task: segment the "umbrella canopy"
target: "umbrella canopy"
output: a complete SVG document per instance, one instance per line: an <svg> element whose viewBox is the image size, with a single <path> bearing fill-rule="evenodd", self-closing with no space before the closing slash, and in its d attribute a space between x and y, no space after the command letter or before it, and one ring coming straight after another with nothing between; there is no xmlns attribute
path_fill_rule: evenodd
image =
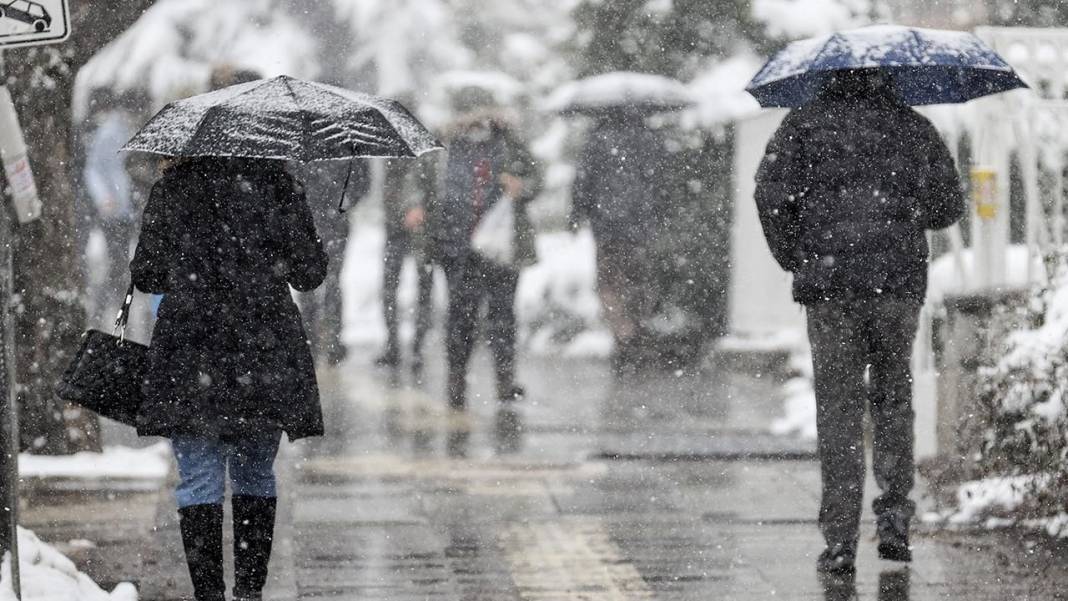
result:
<svg viewBox="0 0 1068 601"><path fill-rule="evenodd" d="M630 72L613 72L571 82L560 87L550 95L546 103L549 110L566 114L576 113L596 115L615 110L623 109L646 113L652 113L677 110L691 106L694 100L688 88L679 81L658 75Z"/></svg>
<svg viewBox="0 0 1068 601"><path fill-rule="evenodd" d="M872 26L792 43L769 60L748 85L747 90L765 107L799 107L813 100L831 73L844 70L878 70L886 75L899 98L909 105L922 105L965 102L980 97L1027 86L1004 59L973 34L967 33L892 26Z"/></svg>
<svg viewBox="0 0 1068 601"><path fill-rule="evenodd" d="M169 156L191 157L208 156L277 159L304 162L372 157L416 157L443 146L401 103L324 84L306 82L286 75L232 86L171 103L154 116L122 149L129 151L140 151Z"/></svg>

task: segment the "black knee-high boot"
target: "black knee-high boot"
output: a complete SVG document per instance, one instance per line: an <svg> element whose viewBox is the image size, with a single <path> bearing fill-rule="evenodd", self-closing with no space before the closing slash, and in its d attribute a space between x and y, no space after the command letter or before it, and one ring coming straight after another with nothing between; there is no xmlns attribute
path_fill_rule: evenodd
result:
<svg viewBox="0 0 1068 601"><path fill-rule="evenodd" d="M262 598L262 591L266 583L273 542L276 512L276 498L234 495L232 500L234 540L235 582L233 593L234 601L258 600Z"/></svg>
<svg viewBox="0 0 1068 601"><path fill-rule="evenodd" d="M205 504L191 506L179 509L181 535L196 601L225 601L225 585L223 574L222 532L223 524L223 505Z"/></svg>

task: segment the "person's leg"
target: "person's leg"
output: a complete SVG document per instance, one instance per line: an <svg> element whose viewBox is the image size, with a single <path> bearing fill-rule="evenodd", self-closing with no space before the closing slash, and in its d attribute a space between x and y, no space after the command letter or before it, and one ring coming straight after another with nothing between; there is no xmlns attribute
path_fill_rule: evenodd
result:
<svg viewBox="0 0 1068 601"><path fill-rule="evenodd" d="M279 431L237 441L230 446L229 465L232 494L231 502L233 511L235 579L233 595L235 601L260 599L266 582L274 535L277 491L274 464L281 436Z"/></svg>
<svg viewBox="0 0 1068 601"><path fill-rule="evenodd" d="M223 601L225 596L225 584L223 578L222 532L223 510L222 504L225 491L225 459L222 447L218 442L191 436L177 436L171 440L178 466L179 478L176 496L180 519L180 528L188 566L196 601Z"/></svg>
<svg viewBox="0 0 1068 601"><path fill-rule="evenodd" d="M828 302L808 306L808 333L812 349L817 415L818 452L821 463L822 495L819 523L829 551L833 554L836 547L847 555L850 568L857 543L865 470L863 435L863 418L866 399L864 377L867 362L866 342L854 315L855 308L851 303Z"/></svg>
<svg viewBox="0 0 1068 601"><path fill-rule="evenodd" d="M870 334L872 346L869 396L873 430L873 469L876 481L882 493L873 501L881 542L897 549L879 549L882 554L893 553L897 559L908 559L908 527L916 505L908 498L914 483L914 413L912 403L911 357L921 306L914 302L890 299L871 302Z"/></svg>
<svg viewBox="0 0 1068 601"><path fill-rule="evenodd" d="M450 260L444 265L446 274L449 304L446 331L446 348L448 369L447 400L452 408L463 408L466 403L466 377L468 364L475 344L476 320L482 294L481 274L477 273L473 260Z"/></svg>
<svg viewBox="0 0 1068 601"><path fill-rule="evenodd" d="M387 333L387 339L385 347L377 363L384 365L396 365L400 362L398 299L398 290L401 278L401 274L407 246L406 235L401 231L387 227L383 258L382 303L383 311L383 317Z"/></svg>
<svg viewBox="0 0 1068 601"><path fill-rule="evenodd" d="M420 371L422 366L422 351L425 338L432 324L433 310L434 264L425 256L425 251L421 251L416 258L416 267L418 271L418 301L416 312L415 334L412 342L413 370Z"/></svg>
<svg viewBox="0 0 1068 601"><path fill-rule="evenodd" d="M486 286L488 303L486 332L489 344L494 356L498 396L498 400L505 401L516 400L524 394L515 381L516 329L515 300L519 273L514 270L486 263L482 270L486 277Z"/></svg>
<svg viewBox="0 0 1068 601"><path fill-rule="evenodd" d="M320 309L319 322L321 330L318 341L323 348L327 360L332 364L342 363L346 355L346 350L341 341L343 322L343 302L341 290L341 273L343 268L348 232L340 229L325 246L329 259L327 276L321 288L322 298ZM341 224L347 227L347 219Z"/></svg>

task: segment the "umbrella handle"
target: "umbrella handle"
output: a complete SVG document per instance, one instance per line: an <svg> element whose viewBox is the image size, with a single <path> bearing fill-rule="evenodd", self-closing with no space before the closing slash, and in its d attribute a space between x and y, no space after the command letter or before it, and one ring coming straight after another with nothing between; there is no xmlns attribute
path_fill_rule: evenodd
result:
<svg viewBox="0 0 1068 601"><path fill-rule="evenodd" d="M346 193L353 174L355 158L355 148L354 150L353 157L350 161L350 168L347 174L346 178L337 209L339 213L344 214L346 211L344 204Z"/></svg>

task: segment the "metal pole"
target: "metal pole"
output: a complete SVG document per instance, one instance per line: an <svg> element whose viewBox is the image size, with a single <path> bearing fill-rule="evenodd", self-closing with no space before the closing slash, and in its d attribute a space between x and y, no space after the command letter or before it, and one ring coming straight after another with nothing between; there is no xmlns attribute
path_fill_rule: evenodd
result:
<svg viewBox="0 0 1068 601"><path fill-rule="evenodd" d="M18 459L20 447L18 422L14 352L14 323L11 304L13 293L14 220L12 206L0 207L0 313L0 344L2 348L0 355L0 436L0 549L10 558L12 586L16 598L21 598L18 544ZM0 82L6 80L3 54L0 50Z"/></svg>

